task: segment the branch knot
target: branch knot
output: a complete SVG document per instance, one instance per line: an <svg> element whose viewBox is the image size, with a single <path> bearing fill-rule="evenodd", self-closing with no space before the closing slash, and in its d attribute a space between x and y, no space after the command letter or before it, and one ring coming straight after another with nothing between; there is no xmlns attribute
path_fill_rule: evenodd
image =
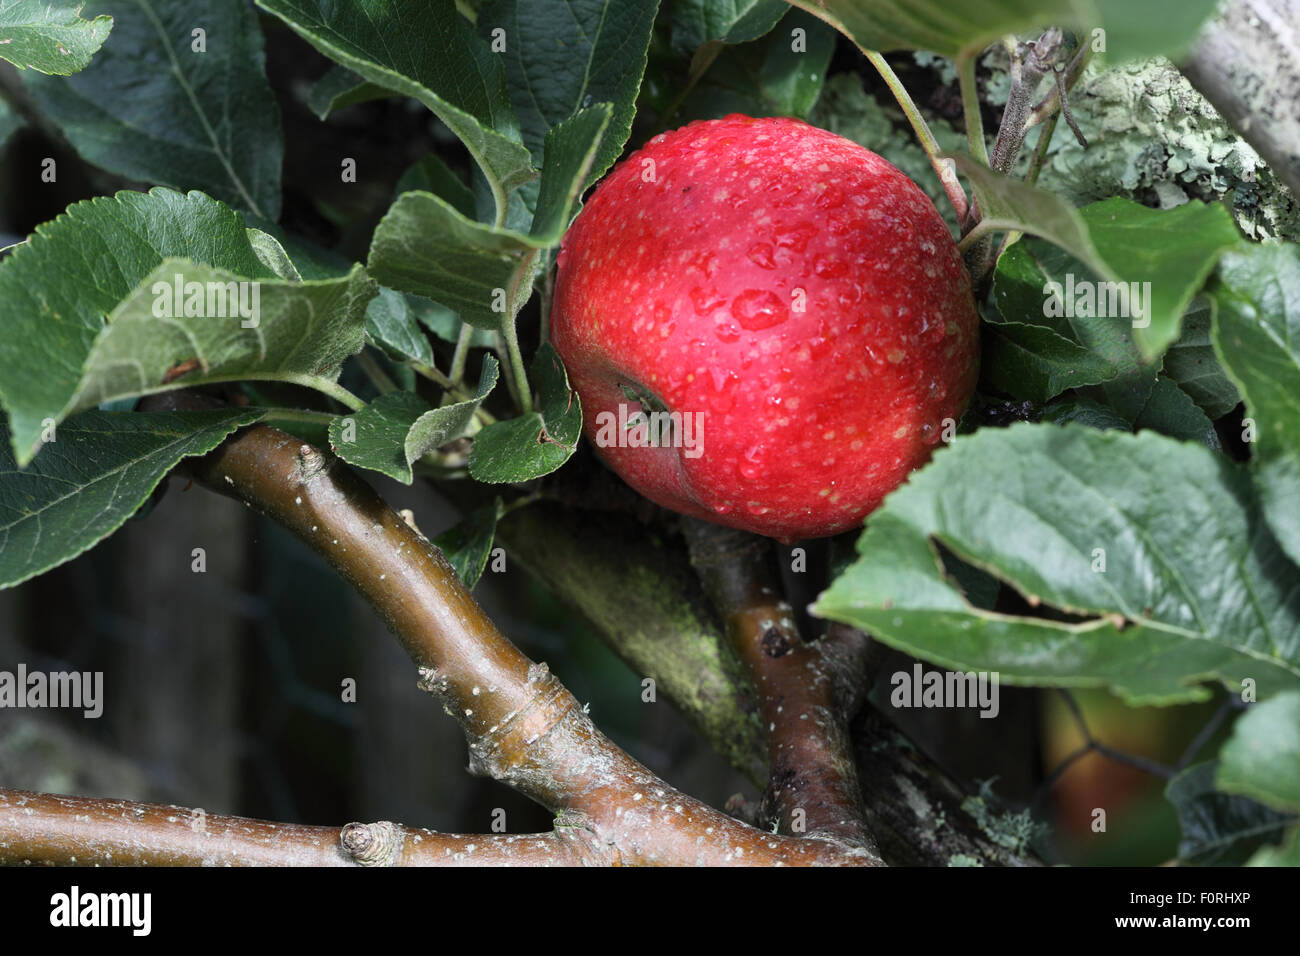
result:
<svg viewBox="0 0 1300 956"><path fill-rule="evenodd" d="M359 865L368 867L393 866L402 842L402 832L396 824L388 821L380 821L370 824L353 822L344 826L340 833L340 843L345 852Z"/></svg>

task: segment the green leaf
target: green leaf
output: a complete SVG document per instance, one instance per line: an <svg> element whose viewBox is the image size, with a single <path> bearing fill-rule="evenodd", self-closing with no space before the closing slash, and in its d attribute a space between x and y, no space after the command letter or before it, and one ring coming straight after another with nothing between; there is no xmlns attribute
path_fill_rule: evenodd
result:
<svg viewBox="0 0 1300 956"><path fill-rule="evenodd" d="M308 95L307 102L309 108L321 121L337 110L359 103L394 96L393 91L366 81L360 75L344 66L334 65L314 85Z"/></svg>
<svg viewBox="0 0 1300 956"><path fill-rule="evenodd" d="M241 216L250 229L250 240L259 259L277 275L283 278L292 273L279 271L289 266L304 279L336 278L347 275L355 264L349 257L288 232L277 224L245 212ZM270 246L263 240L260 246L253 236L257 231L277 241L289 261L287 266L273 262L279 256L271 252Z"/></svg>
<svg viewBox="0 0 1300 956"><path fill-rule="evenodd" d="M1276 843L1292 818L1250 799L1225 793L1215 788L1216 761L1207 761L1188 768L1168 783L1164 794L1177 811L1182 835L1178 850L1179 862L1190 865L1213 866L1240 866L1265 844Z"/></svg>
<svg viewBox="0 0 1300 956"><path fill-rule="evenodd" d="M1053 424L1062 425L1072 422L1103 430L1115 430L1130 431L1131 424L1108 407L1086 399L1074 399L1049 403L1043 410L1042 421Z"/></svg>
<svg viewBox="0 0 1300 956"><path fill-rule="evenodd" d="M474 194L437 154L430 153L423 157L405 171L398 181L395 192L399 194L410 191L426 191L441 197L467 218L474 219L476 212Z"/></svg>
<svg viewBox="0 0 1300 956"><path fill-rule="evenodd" d="M458 342L461 330L466 324L455 312L425 297L407 293L405 297L408 304L419 323L442 340L454 344ZM470 348L492 348L496 343L496 338L493 332L473 328L470 335Z"/></svg>
<svg viewBox="0 0 1300 956"><path fill-rule="evenodd" d="M582 418L581 406L577 394L571 390L565 370L557 352L547 343L540 348L532 364L532 377L539 394L538 411L488 426L477 434L469 462L470 475L477 480L492 483L523 482L554 472L575 452L581 432Z"/></svg>
<svg viewBox="0 0 1300 956"><path fill-rule="evenodd" d="M982 375L987 386L1016 398L1043 403L1070 388L1110 381L1117 376L1116 365L1046 326L1017 323L987 323L982 330Z"/></svg>
<svg viewBox="0 0 1300 956"><path fill-rule="evenodd" d="M1250 706L1234 725L1232 735L1221 751L1217 785L1223 790L1248 796L1280 811L1300 812L1300 692L1291 691Z"/></svg>
<svg viewBox="0 0 1300 956"><path fill-rule="evenodd" d="M401 194L375 229L366 268L382 285L431 298L458 313L464 320L481 329L499 331L509 316L511 294L528 287L531 278L526 274L535 260L536 247L518 233L486 225L468 218L433 193L417 191Z"/></svg>
<svg viewBox="0 0 1300 956"><path fill-rule="evenodd" d="M494 0L480 10L476 26L481 36L491 37L494 30L504 30L505 51L502 55L509 84L509 93L523 137L535 160L540 162L547 132L576 112L595 103L607 102L613 105L612 119L601 141L588 184L599 178L617 160L630 133L658 0Z"/></svg>
<svg viewBox="0 0 1300 956"><path fill-rule="evenodd" d="M234 273L184 259L167 258L115 308L91 346L71 408L77 410L117 399L206 383L243 380L276 380L319 388L337 380L342 361L362 348L366 307L375 287L359 265L346 277L311 281L247 280ZM202 301L190 299L196 289Z"/></svg>
<svg viewBox="0 0 1300 956"><path fill-rule="evenodd" d="M1083 427L1021 424L959 436L873 513L858 544L860 559L817 600L816 613L864 629L885 643L932 662L960 670L999 671L1004 682L1048 686L1108 686L1132 703L1165 703L1206 698L1198 682L1213 678L1233 685L1254 678L1262 694L1300 686L1300 569L1288 562L1263 522L1245 470L1201 446L1179 442L1148 431L1134 435ZM971 608L940 571L934 542L1015 588L1031 605L1053 610L1053 617L994 614Z"/></svg>
<svg viewBox="0 0 1300 956"><path fill-rule="evenodd" d="M20 465L30 461L39 443L43 419L66 416L81 379L82 367L107 316L167 257L183 257L223 268L244 278L275 278L252 249L244 223L231 209L201 193L179 194L163 188L146 193L124 192L71 205L57 219L38 227L34 235L0 262L0 300L5 303L6 334L0 337L0 401L8 411L15 452Z"/></svg>
<svg viewBox="0 0 1300 956"><path fill-rule="evenodd" d="M1076 209L1056 194L996 172L968 156L960 154L942 154L942 158L950 159L971 182L982 211L982 220L962 241L969 242L988 233L1000 231L1021 231L1044 238L1067 251L1102 277L1114 279L1111 269L1095 248L1087 226Z"/></svg>
<svg viewBox="0 0 1300 956"><path fill-rule="evenodd" d="M428 0L420 4L392 4L384 0L258 0L258 5L283 20L325 56L350 69L372 84L415 98L432 111L462 141L491 183L498 210L503 210L508 192L535 177L528 149L520 142L517 124L508 104L502 63L456 9L453 0Z"/></svg>
<svg viewBox="0 0 1300 956"><path fill-rule="evenodd" d="M110 8L114 14L114 31L93 64L72 79L23 76L42 113L55 122L82 156L91 163L134 180L186 190L200 189L237 207L274 221L279 218L283 144L278 109L264 71L263 39L256 12L240 2L202 7L177 0L141 0L135 3L94 3L92 9ZM199 26L207 31L206 52L193 51L191 31Z"/></svg>
<svg viewBox="0 0 1300 956"><path fill-rule="evenodd" d="M406 484L413 481L413 464L427 453L467 434L477 411L498 380L499 366L493 356L485 356L478 390L473 399L435 408L411 392L397 391L383 395L359 411L334 419L330 425L330 443L335 452L351 464L381 472Z"/></svg>
<svg viewBox="0 0 1300 956"><path fill-rule="evenodd" d="M1100 403L1109 405L1130 424L1147 404L1157 376L1154 369L1144 364L1132 334L1131 320L1113 316L1108 303L1103 316L1097 308L1077 309L1077 286L1073 277L1085 277L1093 290L1106 288L1092 283L1094 274L1062 249L1042 240L1025 239L1014 243L999 259L994 277L993 299L1000 314L1009 322L1041 326L1082 347L1095 361L1109 363L1115 371L1098 388L1091 390ZM1053 368L1048 355L1040 359ZM1103 293L1099 301L1110 302ZM995 364L991 374L999 373Z"/></svg>
<svg viewBox="0 0 1300 956"><path fill-rule="evenodd" d="M240 409L152 414L87 411L62 424L38 461L22 471L10 452L8 429L0 420L0 588L13 586L44 572L84 552L121 526L148 498L160 481L181 458L208 452L238 427L258 421L260 411Z"/></svg>
<svg viewBox="0 0 1300 956"><path fill-rule="evenodd" d="M904 49L927 50L956 59L977 54L1001 37L1055 25L1079 30L1090 40L1092 27L1105 26L1108 51L1115 58L1174 53L1185 47L1195 34L1200 23L1214 9L1214 0L1159 0L1137 4L1119 0L1045 0L987 0L977 3L955 4L945 0L789 0L793 4L824 19L863 48L884 51Z"/></svg>
<svg viewBox="0 0 1300 956"><path fill-rule="evenodd" d="M0 7L0 56L22 70L30 68L46 74L67 76L86 68L94 54L104 43L114 25L112 16L100 15L91 20L82 19L79 15L84 4L57 0L9 0Z"/></svg>
<svg viewBox="0 0 1300 956"><path fill-rule="evenodd" d="M1174 209L1153 210L1119 197L1086 206L1078 214L1097 255L1105 262L1104 270L1049 236L1060 248L1054 250L1039 240L1018 241L999 259L994 294L999 311L1010 321L1049 326L1116 365L1120 377L1130 375L1155 359L1178 335L1180 320L1222 253L1238 241L1231 217L1221 206L1190 202Z"/></svg>
<svg viewBox="0 0 1300 956"><path fill-rule="evenodd" d="M1214 450L1220 450L1221 446L1211 420L1174 381L1162 374L1156 381L1145 405L1133 422L1135 428L1151 429L1174 438L1202 443Z"/></svg>
<svg viewBox="0 0 1300 956"><path fill-rule="evenodd" d="M251 247L261 263L275 275L282 279L292 281L302 281L302 277L284 247L275 236L256 228L248 228L247 234Z"/></svg>
<svg viewBox="0 0 1300 956"><path fill-rule="evenodd" d="M1288 832L1280 846L1276 847L1264 846L1244 865L1250 866L1277 867L1300 867L1300 826L1293 826Z"/></svg>
<svg viewBox="0 0 1300 956"><path fill-rule="evenodd" d="M815 18L799 10L791 10L781 25L766 38L766 50L759 74L759 84L765 99L781 115L806 117L819 98L835 47L835 35ZM794 30L804 30L806 50L794 49Z"/></svg>
<svg viewBox="0 0 1300 956"><path fill-rule="evenodd" d="M785 116L806 117L820 96L835 44L835 33L824 24L800 10L791 10L780 26L759 40L725 48L681 105L678 114L681 122L738 112L753 116ZM796 28L804 31L803 49L795 50L792 33Z"/></svg>
<svg viewBox="0 0 1300 956"><path fill-rule="evenodd" d="M1082 212L1095 246L1117 276L1127 282L1150 282L1149 293L1144 294L1148 326L1135 325L1134 337L1145 360L1151 361L1179 336L1179 321L1213 270L1222 253L1238 244L1239 236L1231 215L1222 205L1192 201L1170 209L1151 209L1118 196L1086 207Z"/></svg>
<svg viewBox="0 0 1300 956"><path fill-rule="evenodd" d="M1145 0L1141 3L1134 3L1130 0L1095 0L1106 34L1106 55L1110 63L1161 55L1177 60L1190 46L1204 22L1214 11L1218 0Z"/></svg>
<svg viewBox="0 0 1300 956"><path fill-rule="evenodd" d="M1291 558L1300 563L1300 249L1293 245L1246 247L1223 257L1213 295L1217 305L1212 336L1218 357L1244 397L1258 434L1252 465L1270 525Z"/></svg>
<svg viewBox="0 0 1300 956"><path fill-rule="evenodd" d="M517 312L531 290L532 272L537 266L537 252L558 244L566 229L582 185L590 169L609 109L602 103L558 125L547 137L548 156L540 185L537 212L529 235L472 221L440 197L426 191L401 194L375 230L368 261L369 272L386 286L428 297L454 310L466 321L481 329L500 330Z"/></svg>
<svg viewBox="0 0 1300 956"><path fill-rule="evenodd" d="M7 103L0 99L0 155L12 135L24 126L24 119Z"/></svg>
<svg viewBox="0 0 1300 956"><path fill-rule="evenodd" d="M545 159L530 236L537 242L549 247L558 244L567 229L585 184L589 181L603 134L609 123L612 111L611 104L601 103L584 110L558 124L547 134L544 147Z"/></svg>
<svg viewBox="0 0 1300 956"><path fill-rule="evenodd" d="M1204 307L1195 307L1183 317L1181 337L1166 351L1163 362L1163 371L1204 410L1210 419L1218 419L1233 409L1242 400L1239 391L1216 356L1211 338L1212 310L1208 305Z"/></svg>
<svg viewBox="0 0 1300 956"><path fill-rule="evenodd" d="M458 524L433 538L431 542L442 551L455 570L466 588L472 590L481 578L491 554L496 525L501 513L501 502L498 498L495 503L472 511Z"/></svg>
<svg viewBox="0 0 1300 956"><path fill-rule="evenodd" d="M380 288L378 294L367 306L365 327L368 338L382 349L391 357L400 362L409 358L430 366L433 362L432 349L405 295L392 289Z"/></svg>
<svg viewBox="0 0 1300 956"><path fill-rule="evenodd" d="M672 7L671 25L673 46L679 53L689 55L699 47L710 41L737 44L755 40L768 33L788 10L785 0L675 0Z"/></svg>

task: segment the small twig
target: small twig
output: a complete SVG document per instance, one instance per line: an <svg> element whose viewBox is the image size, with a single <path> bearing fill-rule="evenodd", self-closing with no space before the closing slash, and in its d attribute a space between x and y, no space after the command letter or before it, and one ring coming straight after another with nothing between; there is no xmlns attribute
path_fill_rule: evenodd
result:
<svg viewBox="0 0 1300 956"><path fill-rule="evenodd" d="M1034 98L1044 76L1053 71L1055 61L1063 41L1063 34L1059 28L1053 28L1043 33L1035 42L1016 46L1010 58L1011 84L990 163L991 168L1004 174L1009 173L1018 158L1027 134L1033 124L1029 121Z"/></svg>
<svg viewBox="0 0 1300 956"><path fill-rule="evenodd" d="M864 49L863 53L876 69L893 95L913 129L935 172L953 208L958 222L964 222L969 214L969 203L968 198L956 175L955 166L952 161L940 158L941 150L931 130L900 80L879 52Z"/></svg>
<svg viewBox="0 0 1300 956"><path fill-rule="evenodd" d="M1091 733L1074 696L1068 691L1061 689L1060 693L1072 715L1088 749L1093 750L1109 759L1169 780L1177 774L1175 770L1157 762L1143 757L1116 750L1095 739Z"/></svg>
<svg viewBox="0 0 1300 956"><path fill-rule="evenodd" d="M1025 181L1031 185L1036 184L1046 159L1046 155L1059 118L1054 114L1041 128L1035 151L1028 170ZM1020 239L1023 234L1020 230L1011 230L1006 233L992 261L995 265L1007 248Z"/></svg>
<svg viewBox="0 0 1300 956"><path fill-rule="evenodd" d="M475 330L468 322L463 322L459 331L448 376L453 387L459 387L463 382L470 346Z"/></svg>
<svg viewBox="0 0 1300 956"><path fill-rule="evenodd" d="M959 84L961 94L967 138L972 156L983 165L990 164L985 140L976 79L976 67L974 54L959 58L958 64Z"/></svg>
<svg viewBox="0 0 1300 956"><path fill-rule="evenodd" d="M1058 118L1055 114L1042 126L1036 146L1025 181L1031 185L1036 184L1046 161L1047 154L1057 123Z"/></svg>
<svg viewBox="0 0 1300 956"><path fill-rule="evenodd" d="M385 822L336 827L289 824L208 813L197 809L115 800L0 790L0 863L96 866L547 866L601 865L610 862L610 848L600 845L590 830L561 818L553 832L537 834L447 834Z"/></svg>
<svg viewBox="0 0 1300 956"><path fill-rule="evenodd" d="M398 390L398 386L386 373L372 354L363 349L357 356L358 361L362 369L373 384L382 395Z"/></svg>
<svg viewBox="0 0 1300 956"><path fill-rule="evenodd" d="M1062 98L1072 90L1081 76L1091 57L1091 47L1084 43L1076 52L1063 73L1059 68L1053 67L1053 71L1057 73L1057 77L1047 95L1036 105L1025 123L1025 132L1055 115L1063 103L1068 111L1067 98ZM1087 144L1081 133L1072 125L1083 146Z"/></svg>
<svg viewBox="0 0 1300 956"><path fill-rule="evenodd" d="M1100 754L1114 761L1165 779L1171 779L1177 774L1174 769L1144 757L1116 750L1102 743L1094 741L1092 747Z"/></svg>
<svg viewBox="0 0 1300 956"><path fill-rule="evenodd" d="M1061 762L1040 785L1032 804L1037 806L1048 796L1054 787L1071 767L1079 760L1094 751L1090 745L1085 744L1066 756Z"/></svg>
<svg viewBox="0 0 1300 956"><path fill-rule="evenodd" d="M1176 765L1176 770L1180 771L1186 768L1209 741L1235 708L1233 699L1229 698L1223 702L1210 719L1200 730L1184 751Z"/></svg>
<svg viewBox="0 0 1300 956"><path fill-rule="evenodd" d="M340 384L318 376L281 373L277 373L279 379L294 384L314 389L332 398L353 411L358 411L367 404ZM251 376L246 376L247 380L256 380Z"/></svg>
<svg viewBox="0 0 1300 956"><path fill-rule="evenodd" d="M471 400L475 397L461 385L457 385L448 377L435 368L411 359L407 364L418 374L443 387L450 396L458 401L466 401ZM476 417L485 425L493 424L498 420L480 405L476 412Z"/></svg>
<svg viewBox="0 0 1300 956"><path fill-rule="evenodd" d="M1066 88L1062 73L1057 70L1053 72L1055 83L1055 87L1058 93L1061 113L1065 118L1069 127L1074 134L1081 147L1087 148L1088 144L1086 138L1080 129L1073 115L1069 102Z"/></svg>

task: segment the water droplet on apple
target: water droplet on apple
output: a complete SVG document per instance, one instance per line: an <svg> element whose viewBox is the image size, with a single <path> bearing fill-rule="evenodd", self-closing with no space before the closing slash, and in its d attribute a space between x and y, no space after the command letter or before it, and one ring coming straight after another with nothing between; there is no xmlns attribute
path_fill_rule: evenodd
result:
<svg viewBox="0 0 1300 956"><path fill-rule="evenodd" d="M754 263L763 269L776 269L776 264L773 257L774 250L771 244L764 242L753 244L746 255Z"/></svg>
<svg viewBox="0 0 1300 956"><path fill-rule="evenodd" d="M738 464L737 470L743 480L753 480L759 477L763 472L763 466L761 460L761 446L756 444L747 449Z"/></svg>
<svg viewBox="0 0 1300 956"><path fill-rule="evenodd" d="M715 333L717 338L724 343L731 343L736 341L740 337L741 331L740 327L734 322L726 319L720 319L715 327Z"/></svg>
<svg viewBox="0 0 1300 956"><path fill-rule="evenodd" d="M715 366L710 369L713 386L713 390L708 397L708 403L710 410L722 414L729 412L734 405L735 387L738 382L738 377L735 372L722 369Z"/></svg>
<svg viewBox="0 0 1300 956"><path fill-rule="evenodd" d="M691 263L691 267L701 270L707 278L712 278L717 270L717 256L709 251L695 256Z"/></svg>
<svg viewBox="0 0 1300 956"><path fill-rule="evenodd" d="M848 265L842 259L832 254L818 256L814 263L814 273L821 278L840 278L848 273Z"/></svg>
<svg viewBox="0 0 1300 956"><path fill-rule="evenodd" d="M803 253L810 239L818 234L818 227L810 222L801 222L778 228L775 232L774 236L776 243L779 247L789 248L796 253Z"/></svg>
<svg viewBox="0 0 1300 956"><path fill-rule="evenodd" d="M731 303L731 313L743 328L754 331L770 328L783 322L788 318L788 308L779 296L768 290L751 289L740 293Z"/></svg>
<svg viewBox="0 0 1300 956"><path fill-rule="evenodd" d="M710 287L696 286L689 293L692 305L697 315L708 315L724 305L726 301L725 297L719 294L717 290Z"/></svg>
<svg viewBox="0 0 1300 956"><path fill-rule="evenodd" d="M839 208L844 202L843 190L834 183L828 183L826 188L821 190L814 203L817 208L826 210Z"/></svg>

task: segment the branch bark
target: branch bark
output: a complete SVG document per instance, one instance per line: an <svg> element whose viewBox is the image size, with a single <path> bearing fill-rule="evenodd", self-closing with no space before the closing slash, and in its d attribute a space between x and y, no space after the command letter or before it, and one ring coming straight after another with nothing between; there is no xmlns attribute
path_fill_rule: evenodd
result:
<svg viewBox="0 0 1300 956"><path fill-rule="evenodd" d="M692 562L726 624L729 641L757 687L762 719L766 729L771 772L760 813L778 822L780 831L827 835L878 855L875 843L867 831L847 723L861 706L864 693L867 637L851 628L834 627L822 638L806 642L797 631L792 607L786 600L771 541L754 535L693 519L685 520L685 531Z"/></svg>
<svg viewBox="0 0 1300 956"><path fill-rule="evenodd" d="M511 556L539 578L562 601L582 613L604 641L638 673L656 677L658 690L699 728L711 745L762 789L768 783L766 738L756 712L756 697L695 574L688 573L689 557L684 540L663 524L641 520L617 509L616 491L624 487L597 464L593 475L569 474L580 464L575 460L555 480L581 483L581 494L564 494L565 504L545 500L510 512L498 527L498 537ZM871 782L861 792L868 825L889 865L944 865L957 856L981 861L985 865L1038 865L1035 860L993 843L961 805L967 794L932 758L917 748L882 715L867 706L852 725L859 779ZM463 483L438 486L466 507L475 503ZM608 507L592 511L593 502Z"/></svg>
<svg viewBox="0 0 1300 956"><path fill-rule="evenodd" d="M421 686L441 700L445 710L459 721L469 742L471 770L504 781L556 813L581 814L585 824L611 852L611 861L626 864L869 864L877 861L860 849L825 838L792 839L758 831L673 789L605 738L544 664L532 662L499 632L462 585L442 554L381 501L371 488L338 461L266 425L240 431L208 455L189 463L188 470L201 484L251 504L305 541L373 604L419 667Z"/></svg>
<svg viewBox="0 0 1300 956"><path fill-rule="evenodd" d="M1300 114L1295 107L1300 98L1300 0L1236 0L1221 7L1219 14L1206 24L1181 68L1191 82L1268 163L1275 174L1300 196Z"/></svg>
<svg viewBox="0 0 1300 956"><path fill-rule="evenodd" d="M397 866L588 865L608 862L608 851L587 828L560 820L552 833L521 835L452 835L385 822L334 827L296 825L205 813L191 808L0 789L0 864L182 866Z"/></svg>

